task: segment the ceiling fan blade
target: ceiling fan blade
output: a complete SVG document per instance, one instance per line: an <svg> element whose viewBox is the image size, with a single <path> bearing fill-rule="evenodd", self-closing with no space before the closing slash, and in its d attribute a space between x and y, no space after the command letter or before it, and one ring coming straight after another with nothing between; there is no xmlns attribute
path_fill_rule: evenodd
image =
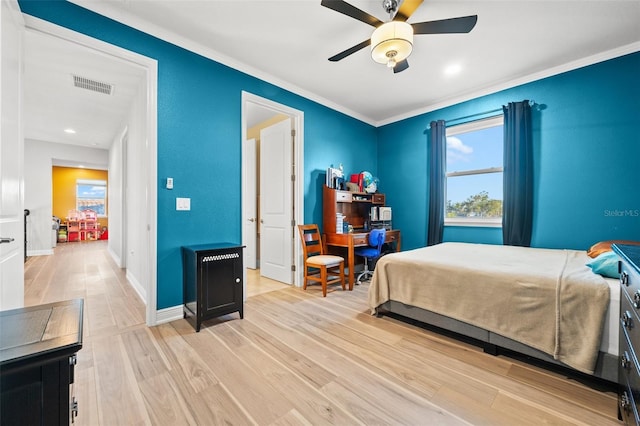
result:
<svg viewBox="0 0 640 426"><path fill-rule="evenodd" d="M335 62L340 60L366 47L370 45L371 41L368 39L352 47L329 58L329 61Z"/></svg>
<svg viewBox="0 0 640 426"><path fill-rule="evenodd" d="M401 72L405 70L409 67L408 61L406 59L397 63L393 69L394 74Z"/></svg>
<svg viewBox="0 0 640 426"><path fill-rule="evenodd" d="M468 16L434 21L430 21L411 24L415 34L436 34L459 33L468 33L475 27L477 20L477 15Z"/></svg>
<svg viewBox="0 0 640 426"><path fill-rule="evenodd" d="M383 22L374 17L367 13L341 0L322 0L321 5L338 12L370 25L376 27L377 27L383 24Z"/></svg>
<svg viewBox="0 0 640 426"><path fill-rule="evenodd" d="M415 11L423 2L425 0L403 0L394 18L393 19L397 21L405 21L409 19L409 18Z"/></svg>

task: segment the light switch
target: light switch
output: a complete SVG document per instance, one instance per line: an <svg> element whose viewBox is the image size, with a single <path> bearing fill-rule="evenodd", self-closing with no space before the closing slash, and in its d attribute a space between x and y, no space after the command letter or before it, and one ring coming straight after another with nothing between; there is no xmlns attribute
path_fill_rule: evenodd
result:
<svg viewBox="0 0 640 426"><path fill-rule="evenodd" d="M190 209L190 198L176 198L176 210L181 211L189 211Z"/></svg>
<svg viewBox="0 0 640 426"><path fill-rule="evenodd" d="M167 177L166 182L166 189L173 189L173 178L169 177Z"/></svg>

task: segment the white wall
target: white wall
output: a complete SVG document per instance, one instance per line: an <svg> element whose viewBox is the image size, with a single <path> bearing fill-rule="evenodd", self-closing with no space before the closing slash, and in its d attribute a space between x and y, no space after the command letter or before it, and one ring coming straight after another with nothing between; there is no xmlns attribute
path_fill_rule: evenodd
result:
<svg viewBox="0 0 640 426"><path fill-rule="evenodd" d="M148 215L150 199L147 191L150 159L148 151L146 135L146 85L141 85L140 90L133 102L128 117L127 143L123 145L125 162L123 190L124 194L124 219L123 223L125 227L122 231L124 240L124 255L127 272L126 276L128 280L140 295L144 302L147 303L147 286L150 280L148 275L150 258L149 241Z"/></svg>
<svg viewBox="0 0 640 426"><path fill-rule="evenodd" d="M30 214L27 220L27 256L45 255L52 254L53 239L52 222L52 167L55 158L56 163L65 161L89 164L96 168L107 169L108 165L108 150L90 148L26 139L25 144L25 199L24 208L30 210Z"/></svg>
<svg viewBox="0 0 640 426"><path fill-rule="evenodd" d="M115 138L109 151L108 195L107 195L109 218L109 226L108 251L118 266L121 268L125 268L123 252L123 221L124 167L124 147L122 137L125 131L124 129L122 134Z"/></svg>

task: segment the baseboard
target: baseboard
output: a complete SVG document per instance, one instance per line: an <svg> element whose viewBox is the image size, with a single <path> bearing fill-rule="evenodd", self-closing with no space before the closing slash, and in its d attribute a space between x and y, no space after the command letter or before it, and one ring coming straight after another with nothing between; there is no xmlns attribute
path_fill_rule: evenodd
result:
<svg viewBox="0 0 640 426"><path fill-rule="evenodd" d="M131 274L130 273L128 269L126 271L126 278L135 291L136 291L146 306L147 303L146 291L137 279Z"/></svg>
<svg viewBox="0 0 640 426"><path fill-rule="evenodd" d="M121 259L111 248L107 247L107 250L109 254L114 261L117 266L121 268L123 267L121 263Z"/></svg>
<svg viewBox="0 0 640 426"><path fill-rule="evenodd" d="M183 318L183 309L182 305L172 307L158 310L155 313L155 325L156 325L173 321ZM142 300L145 305L147 304L146 291L133 274L130 274L128 268L126 271L126 279ZM121 260L113 251L108 248L107 250L110 255L116 264L122 267L120 264Z"/></svg>
<svg viewBox="0 0 640 426"><path fill-rule="evenodd" d="M38 256L54 255L53 254L53 249L47 249L45 250L27 250L27 257Z"/></svg>
<svg viewBox="0 0 640 426"><path fill-rule="evenodd" d="M183 318L183 305L179 305L173 307L161 309L156 311L156 325L173 321L178 320Z"/></svg>

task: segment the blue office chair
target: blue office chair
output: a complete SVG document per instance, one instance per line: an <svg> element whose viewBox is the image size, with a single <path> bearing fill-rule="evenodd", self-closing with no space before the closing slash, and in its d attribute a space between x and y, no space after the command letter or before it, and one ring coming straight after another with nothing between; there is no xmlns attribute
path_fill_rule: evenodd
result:
<svg viewBox="0 0 640 426"><path fill-rule="evenodd" d="M368 262L372 262L378 259L381 254L382 245L384 244L386 235L386 229L382 228L383 229L374 229L370 231L368 239L368 246L356 247L354 250L355 255L363 257L365 261L364 266L364 270L357 276L356 284L360 285L362 277L371 277L373 274L373 270L370 270L368 266Z"/></svg>

